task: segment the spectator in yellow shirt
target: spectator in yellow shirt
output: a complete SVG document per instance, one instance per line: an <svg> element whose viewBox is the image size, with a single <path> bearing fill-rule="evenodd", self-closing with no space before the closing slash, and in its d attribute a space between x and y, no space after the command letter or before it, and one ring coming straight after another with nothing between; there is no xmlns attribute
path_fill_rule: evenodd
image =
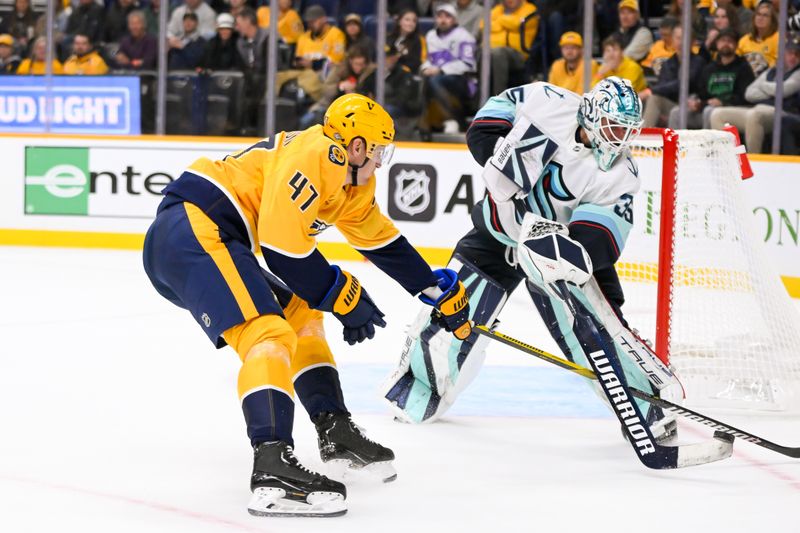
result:
<svg viewBox="0 0 800 533"><path fill-rule="evenodd" d="M548 78L548 82L576 93L580 94L584 93L584 86L583 45L582 36L576 32L571 31L563 33L559 41L559 45L561 50L562 58L555 61L551 67ZM599 67L596 61L592 60L591 72L593 77Z"/></svg>
<svg viewBox="0 0 800 533"><path fill-rule="evenodd" d="M295 44L303 32L303 24L300 16L298 12L292 8L292 0L278 0L279 11L278 26L278 31L283 41L289 44ZM270 7L267 5L258 8L257 13L258 21L258 25L263 28L268 28L270 24Z"/></svg>
<svg viewBox="0 0 800 533"><path fill-rule="evenodd" d="M72 47L73 51L73 55L68 58L64 65L64 74L73 75L102 75L107 73L109 69L106 63L96 50L94 50L91 42L88 36L79 33L74 36Z"/></svg>
<svg viewBox="0 0 800 533"><path fill-rule="evenodd" d="M647 84L642 67L637 63L624 55L621 41L616 36L612 35L605 39L602 44L603 54L603 63L593 77L593 86L603 79L611 76L615 76L629 80L637 93L647 89Z"/></svg>
<svg viewBox="0 0 800 533"><path fill-rule="evenodd" d="M534 5L524 0L503 0L501 4L494 7L491 11L490 35L491 53L492 87L493 94L498 94L508 88L510 74L523 72L529 51L538 30L538 16Z"/></svg>
<svg viewBox="0 0 800 533"><path fill-rule="evenodd" d="M34 42L31 57L23 60L17 69L16 74L21 75L31 74L38 75L42 75L46 73L46 54L47 42L45 37L39 37ZM63 66L55 57L52 62L52 74L63 74Z"/></svg>
<svg viewBox="0 0 800 533"><path fill-rule="evenodd" d="M755 76L760 75L766 69L774 66L777 60L778 40L779 39L777 14L772 4L768 2L762 2L756 9L753 18L751 31L740 39L737 51L738 55L744 56L753 70Z"/></svg>
<svg viewBox="0 0 800 533"><path fill-rule="evenodd" d="M304 15L308 30L299 37L295 54L295 64L301 68L311 68L316 71L321 71L327 61L336 64L340 63L344 59L346 38L344 33L338 28L329 23L324 8L319 5L311 5L305 10Z"/></svg>
<svg viewBox="0 0 800 533"><path fill-rule="evenodd" d="M641 63L643 67L651 69L656 76L658 76L663 63L669 59L676 52L673 42L673 31L680 23L675 17L667 16L662 18L659 28L661 38L654 43L647 56Z"/></svg>
<svg viewBox="0 0 800 533"><path fill-rule="evenodd" d="M299 37L296 48L293 69L278 72L276 78L276 84L279 90L288 80L296 80L298 84L312 100L317 101L320 97L323 89L321 74L327 63L338 64L344 59L346 38L343 32L329 23L324 8L319 5L312 5L305 9L304 17L308 30Z"/></svg>

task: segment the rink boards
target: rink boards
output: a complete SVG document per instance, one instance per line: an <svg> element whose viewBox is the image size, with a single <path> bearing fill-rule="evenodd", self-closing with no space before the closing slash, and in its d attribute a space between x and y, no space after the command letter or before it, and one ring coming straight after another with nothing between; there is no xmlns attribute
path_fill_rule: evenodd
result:
<svg viewBox="0 0 800 533"><path fill-rule="evenodd" d="M117 138L81 136L0 135L0 160L4 161L0 190L0 244L138 249L159 202L161 189L198 157L218 158L252 144L257 139L190 137L163 138L147 136ZM446 261L454 244L470 227L469 209L484 193L479 168L464 145L399 143L391 165L378 171L377 199L382 209L429 261L440 264ZM769 261L775 266L792 296L800 297L800 157L750 156L756 177L743 183L746 201L753 214L753 230L764 241ZM658 194L645 178L635 204L635 224L623 260L632 261L643 273L653 268L657 246L657 227L652 224ZM349 247L333 227L319 236L320 247L331 260L356 259L360 256ZM698 219L707 218L715 206L694 206Z"/></svg>

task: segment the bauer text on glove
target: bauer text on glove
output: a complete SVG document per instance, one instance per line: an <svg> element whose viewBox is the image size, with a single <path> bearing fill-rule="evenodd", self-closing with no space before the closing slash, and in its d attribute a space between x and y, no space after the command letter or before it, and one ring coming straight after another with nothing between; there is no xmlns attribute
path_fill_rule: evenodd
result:
<svg viewBox="0 0 800 533"><path fill-rule="evenodd" d="M471 325L469 321L469 302L465 287L458 278L457 273L450 269L439 269L434 270L438 283L437 287L424 291L418 296L423 302L434 307L438 313L445 329L451 332L459 339L466 339L471 333ZM434 298L432 290L442 293Z"/></svg>
<svg viewBox="0 0 800 533"><path fill-rule="evenodd" d="M331 267L336 270L337 276L333 285L317 308L323 311L331 312L344 326L343 337L351 345L373 338L375 333L375 326L385 327L384 315L377 307L355 277L336 266Z"/></svg>

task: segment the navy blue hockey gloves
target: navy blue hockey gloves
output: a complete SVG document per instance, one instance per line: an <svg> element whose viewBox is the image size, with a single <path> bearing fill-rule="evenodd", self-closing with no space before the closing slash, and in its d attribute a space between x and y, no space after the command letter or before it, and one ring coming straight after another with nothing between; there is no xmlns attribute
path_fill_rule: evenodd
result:
<svg viewBox="0 0 800 533"><path fill-rule="evenodd" d="M336 270L337 276L333 285L317 308L323 311L331 312L344 326L343 335L345 340L351 345L373 338L375 334L375 326L385 327L384 315L377 307L355 277L333 264L332 268Z"/></svg>
<svg viewBox="0 0 800 533"><path fill-rule="evenodd" d="M437 277L438 287L442 292L435 300L423 293L418 296L423 302L434 307L434 319L439 320L446 331L451 332L460 340L466 339L472 332L469 316L469 302L465 287L458 278L457 273L449 268L433 270L433 274Z"/></svg>

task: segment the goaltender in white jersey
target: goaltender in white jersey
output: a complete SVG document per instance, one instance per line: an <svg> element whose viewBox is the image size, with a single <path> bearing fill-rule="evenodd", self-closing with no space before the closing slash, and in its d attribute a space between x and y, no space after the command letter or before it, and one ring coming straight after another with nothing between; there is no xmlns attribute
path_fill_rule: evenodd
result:
<svg viewBox="0 0 800 533"><path fill-rule="evenodd" d="M485 102L467 133L467 142L474 159L484 167L483 176L489 194L472 209L473 228L458 242L450 263L470 293L471 317L477 324L493 325L508 296L523 280L536 308L564 354L578 364L588 366L584 346L586 333L579 330L567 305L552 289L554 282L570 282L570 290L605 328L607 344L614 347L629 385L656 393L668 386L678 385L674 376L628 328L621 309L625 298L614 267L633 224L633 199L639 187L638 168L628 148L641 128L641 102L628 81L613 77L602 81L590 92L581 96L543 81L509 89ZM464 341L449 339L423 311L410 328L398 367L387 380L384 393L398 419L409 422L427 422L439 418L473 379L483 363L486 338L473 335ZM638 402L659 442L672 437L676 431L675 419L666 419L660 409Z"/></svg>

